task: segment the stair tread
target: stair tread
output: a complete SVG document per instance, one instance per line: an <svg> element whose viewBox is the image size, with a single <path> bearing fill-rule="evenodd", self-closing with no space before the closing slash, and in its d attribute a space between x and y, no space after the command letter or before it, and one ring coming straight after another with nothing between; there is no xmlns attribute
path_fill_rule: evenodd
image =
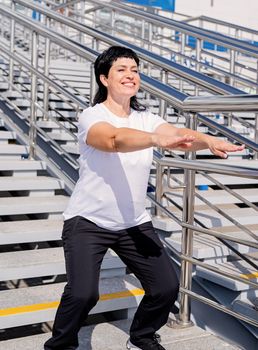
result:
<svg viewBox="0 0 258 350"><path fill-rule="evenodd" d="M16 160L0 159L0 171L6 170L4 171L11 170L44 170L46 169L46 165L45 162L36 160Z"/></svg>
<svg viewBox="0 0 258 350"><path fill-rule="evenodd" d="M1 154L1 153L10 154L18 153L19 154L24 154L29 152L29 146L24 145L8 144L0 144L0 156Z"/></svg>
<svg viewBox="0 0 258 350"><path fill-rule="evenodd" d="M0 130L0 139L5 140L12 139L16 139L16 133L12 131L2 130Z"/></svg>
<svg viewBox="0 0 258 350"><path fill-rule="evenodd" d="M40 219L38 220L23 220L19 221L19 230L17 230L17 221L0 222L0 240L1 244L10 244L17 243L34 242L54 240L60 240L63 224L63 219Z"/></svg>
<svg viewBox="0 0 258 350"><path fill-rule="evenodd" d="M62 228L63 223L63 219L55 219L57 220L49 219L41 219L37 220L23 220L19 221L19 231L21 234L27 232L34 232L36 233L41 231L43 232L47 232L51 230L60 230L60 228ZM8 235L15 231L17 231L17 221L9 221L5 222L0 222L0 236L4 235Z"/></svg>
<svg viewBox="0 0 258 350"><path fill-rule="evenodd" d="M30 250L1 253L0 258L0 280L3 281L39 277L53 275L58 275L66 273L63 249L62 247L57 247L55 248L49 248ZM123 268L122 273L124 274L125 265L113 251L109 250L104 257L102 264L102 270L107 269L119 269Z"/></svg>
<svg viewBox="0 0 258 350"><path fill-rule="evenodd" d="M213 261L211 264L217 268L217 272L210 271L200 266L196 266L196 275L202 278L212 282L218 285L220 285L228 289L235 291L249 291L254 290L254 287L247 284L243 282L235 280L221 274L220 271L223 271L237 276L253 282L258 282L258 272L246 262L244 261L225 262Z"/></svg>
<svg viewBox="0 0 258 350"><path fill-rule="evenodd" d="M246 185L249 184L257 184L258 180L245 178L234 176L228 176L220 174L212 174L212 177L223 184L224 185L244 184ZM214 185L214 183L210 180L206 178L202 175L200 174L196 174L195 185L201 185L205 184L210 185ZM183 174L177 174L175 175L177 179L183 182Z"/></svg>
<svg viewBox="0 0 258 350"><path fill-rule="evenodd" d="M0 191L22 190L27 190L54 189L63 189L64 187L64 183L62 180L48 176L26 176L20 177L10 176L0 177Z"/></svg>
<svg viewBox="0 0 258 350"><path fill-rule="evenodd" d="M199 259L217 257L217 258L223 256L228 255L232 252L221 242L220 242L214 237L207 235L194 235L193 248L193 257ZM170 237L166 237L165 240L167 243L179 251L181 251L181 246L182 242L181 241L182 233L175 233ZM236 248L242 253L248 253L250 249L246 246L241 245L231 242L231 245Z"/></svg>
<svg viewBox="0 0 258 350"><path fill-rule="evenodd" d="M63 289L66 283L53 283L55 284L50 284L31 287L26 287L17 289L13 289L0 291L0 306L1 304L0 315L2 310L22 306L26 306L35 304L55 302L59 300L63 291ZM137 288L141 288L140 282L132 275L124 275L126 276L111 278L101 279L99 283L99 288L100 294L107 294L115 293L127 290L131 290ZM134 295L132 293L131 297Z"/></svg>
<svg viewBox="0 0 258 350"><path fill-rule="evenodd" d="M54 195L56 196L33 197L16 197L0 198L0 211L2 215L7 215L24 214L44 212L44 213L49 212L62 212L66 208L69 198L69 197L61 195Z"/></svg>
<svg viewBox="0 0 258 350"><path fill-rule="evenodd" d="M128 319L126 320L119 320L111 322L105 322L84 327L82 327L79 333L79 345L78 350L104 350L120 350L125 346L128 336L132 320ZM231 350L240 350L236 345L228 344L222 338L211 334L195 325L181 329L164 326L159 330L162 340L162 344L168 349L174 349L181 350L190 349L207 350L207 344L209 349L216 349L220 350L224 349ZM15 339L1 341L0 346L0 350L16 350L20 349L27 350L42 350L45 342L51 337L51 332L48 333L33 335Z"/></svg>
<svg viewBox="0 0 258 350"><path fill-rule="evenodd" d="M251 281L258 282L258 272L255 268L251 266L245 261L243 261L237 260L237 261L217 262L212 263L219 269L225 271L229 273L238 275L239 277L246 278L246 279ZM200 266L197 266L195 271L202 270L204 269ZM222 277L227 278L226 276L222 276Z"/></svg>
<svg viewBox="0 0 258 350"><path fill-rule="evenodd" d="M242 201L224 190L214 190L210 188L206 191L196 189L196 193L197 193L213 204L229 204L242 203ZM234 189L234 192L247 200L251 202L258 202L258 189L254 188L249 188L251 189L245 188L247 189ZM183 193L174 191L172 193L170 188L166 190L171 193L167 195L173 199L177 198L176 199L178 203L182 204L183 198ZM206 206L206 204L199 198L195 197L195 206L203 205Z"/></svg>

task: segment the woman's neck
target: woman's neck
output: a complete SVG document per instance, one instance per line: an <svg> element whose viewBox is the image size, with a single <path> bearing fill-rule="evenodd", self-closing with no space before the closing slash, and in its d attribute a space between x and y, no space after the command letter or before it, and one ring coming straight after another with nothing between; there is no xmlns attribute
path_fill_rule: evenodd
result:
<svg viewBox="0 0 258 350"><path fill-rule="evenodd" d="M123 102L121 101L119 102L114 100L110 98L107 98L103 103L111 112L118 116L123 117L128 117L130 114L130 100L124 101Z"/></svg>

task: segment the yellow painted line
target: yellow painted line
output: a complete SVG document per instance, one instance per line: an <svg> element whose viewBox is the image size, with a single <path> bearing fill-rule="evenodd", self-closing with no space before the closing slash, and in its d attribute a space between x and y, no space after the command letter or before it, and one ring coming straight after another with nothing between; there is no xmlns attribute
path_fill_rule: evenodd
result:
<svg viewBox="0 0 258 350"><path fill-rule="evenodd" d="M257 278L258 276L258 272L254 272L250 274L240 274L240 277L247 279Z"/></svg>
<svg viewBox="0 0 258 350"><path fill-rule="evenodd" d="M42 311L48 309L57 308L59 304L59 301L55 301L51 302L46 302L37 304L20 306L18 307L13 307L4 309L0 309L0 316L8 316L16 314L25 313L29 312ZM136 288L138 289L134 289L126 291L104 294L100 296L100 301L103 301L115 299L127 297L138 296L144 295L144 293L143 289L142 289Z"/></svg>

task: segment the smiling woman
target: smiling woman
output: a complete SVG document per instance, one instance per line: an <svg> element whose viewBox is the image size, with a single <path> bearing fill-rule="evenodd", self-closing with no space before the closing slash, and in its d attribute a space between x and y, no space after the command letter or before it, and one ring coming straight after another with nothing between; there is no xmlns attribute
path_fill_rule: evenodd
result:
<svg viewBox="0 0 258 350"><path fill-rule="evenodd" d="M80 150L80 175L64 215L63 239L68 282L65 288L55 319L52 338L45 343L45 350L70 350L78 348L78 333L89 312L98 301L98 282L101 263L108 248L112 248L140 281L145 293L132 322L129 339L126 346L128 350L164 350L156 331L166 323L171 308L177 297L179 287L177 278L170 260L152 225L150 216L145 207L145 201L149 175L152 162L154 146L171 149L196 150L208 147L214 154L225 157L227 152L240 150L244 146L237 146L189 129L179 129L169 124L158 116L153 114L138 103L136 96L140 86L140 77L138 72L139 60L134 51L124 47L114 46L101 53L95 63L95 74L98 87L93 106L88 108L80 115L78 135Z"/></svg>

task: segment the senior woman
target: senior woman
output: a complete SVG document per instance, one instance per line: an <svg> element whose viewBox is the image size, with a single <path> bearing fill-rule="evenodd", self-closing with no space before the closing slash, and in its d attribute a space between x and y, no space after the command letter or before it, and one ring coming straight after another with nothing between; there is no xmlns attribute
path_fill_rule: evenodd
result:
<svg viewBox="0 0 258 350"><path fill-rule="evenodd" d="M130 336L126 345L127 350L165 350L159 341L156 331L166 323L170 309L177 298L179 286L177 277L170 260L152 225L150 217L145 208L145 202L149 173L152 162L153 146L166 149L197 150L208 148L214 154L223 158L227 158L227 152L242 150L244 146L238 146L189 129L176 128L140 105L137 100L136 95L140 87L139 60L135 52L125 47L113 46L99 55L95 63L95 74L98 88L93 105L82 112L79 119L80 172L79 178L64 215L64 224L62 236L66 261L67 281L55 319L52 337L45 344L45 350L70 350L78 348L78 333L89 312L99 299L98 286L101 262L108 248L112 248L140 281L145 292L144 296L134 316L130 330Z"/></svg>

